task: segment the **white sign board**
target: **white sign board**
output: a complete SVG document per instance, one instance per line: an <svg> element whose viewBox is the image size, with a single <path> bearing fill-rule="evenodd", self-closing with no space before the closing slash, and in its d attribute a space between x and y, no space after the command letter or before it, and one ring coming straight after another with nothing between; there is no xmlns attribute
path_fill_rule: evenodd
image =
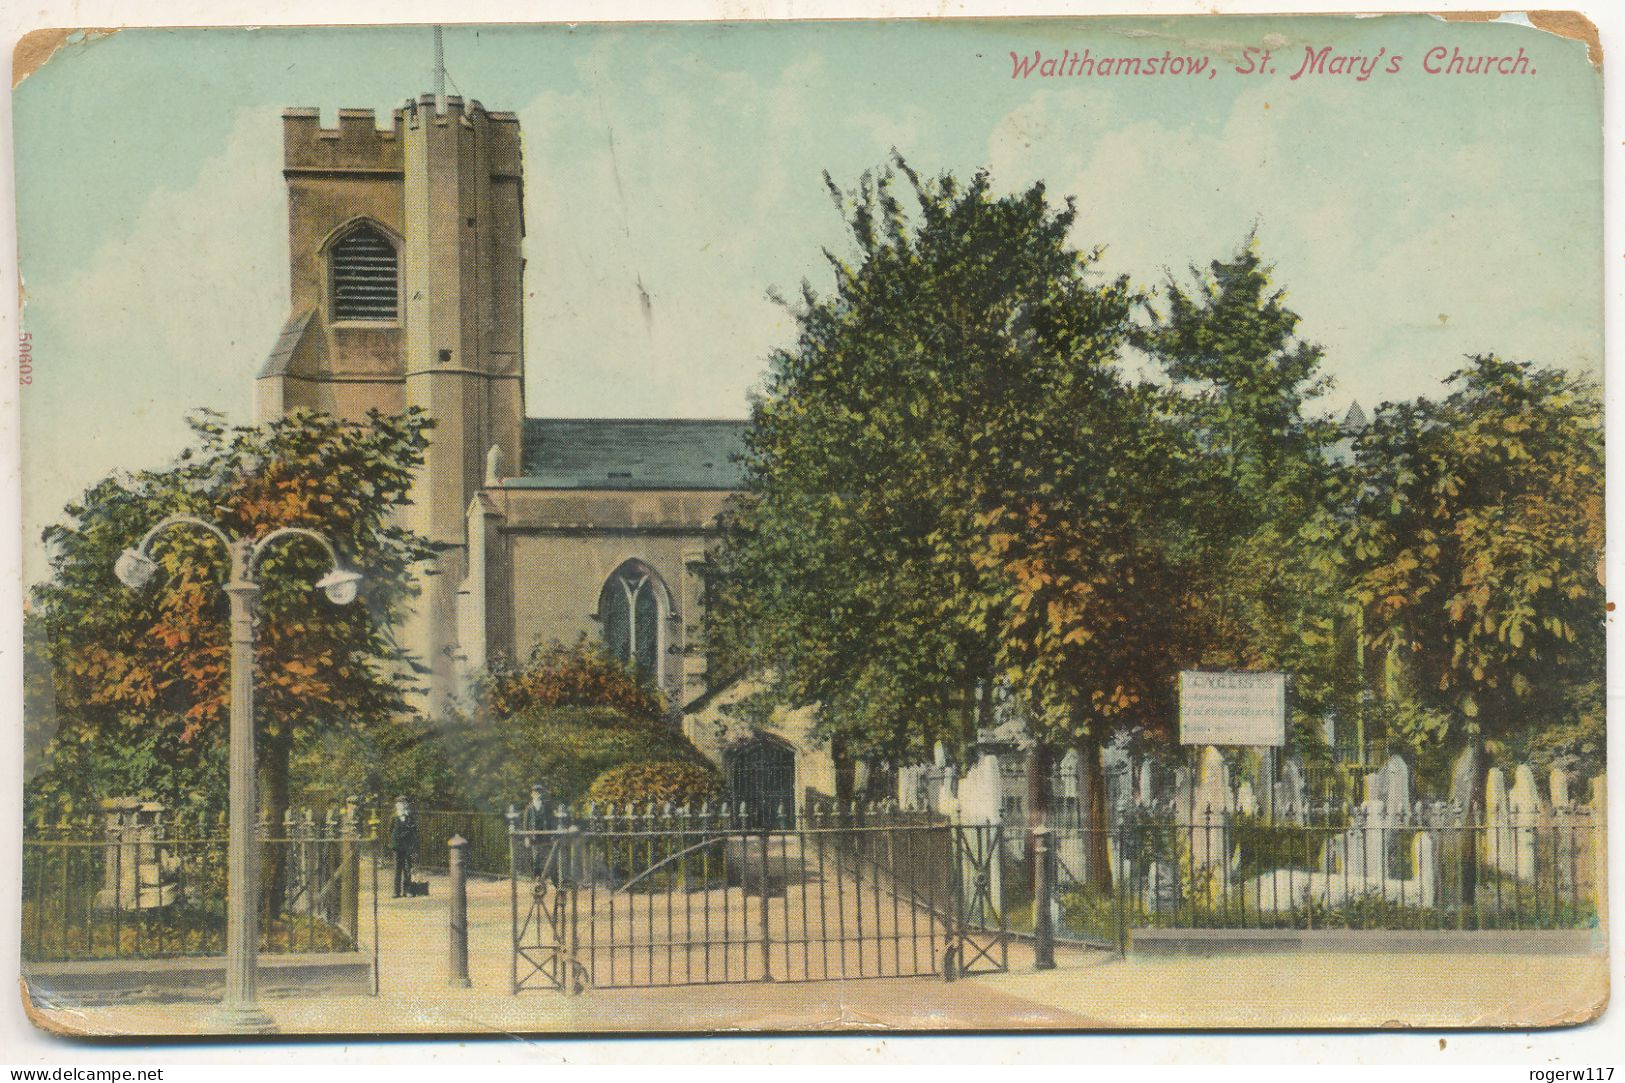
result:
<svg viewBox="0 0 1625 1083"><path fill-rule="evenodd" d="M1282 746L1285 742L1285 674L1278 672L1214 672L1182 671L1179 680L1180 738L1182 744L1229 746Z"/></svg>

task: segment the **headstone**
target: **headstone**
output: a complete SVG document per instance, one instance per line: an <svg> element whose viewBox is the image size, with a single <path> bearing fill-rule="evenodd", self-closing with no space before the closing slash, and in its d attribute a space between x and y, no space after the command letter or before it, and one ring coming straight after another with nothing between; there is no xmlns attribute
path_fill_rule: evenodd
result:
<svg viewBox="0 0 1625 1083"><path fill-rule="evenodd" d="M1258 805L1251 781L1243 780L1238 787L1236 795L1236 812L1243 815L1254 816L1258 815Z"/></svg>
<svg viewBox="0 0 1625 1083"><path fill-rule="evenodd" d="M101 909L124 911L156 909L169 906L180 898L179 860L163 840L162 804L136 799L118 799L102 801L105 829L103 888L96 894L95 905Z"/></svg>
<svg viewBox="0 0 1625 1083"><path fill-rule="evenodd" d="M1521 764L1515 769L1513 786L1508 796L1511 826L1515 841L1514 862L1514 875L1523 880L1538 881L1537 856L1540 850L1538 845L1543 829L1549 826L1549 817L1540 796L1532 768L1526 764Z"/></svg>
<svg viewBox="0 0 1625 1083"><path fill-rule="evenodd" d="M1216 888L1228 887L1227 821L1233 797L1229 782L1229 772L1221 753L1214 746L1205 746L1200 754L1197 777L1193 793L1191 848L1195 870L1214 879Z"/></svg>
<svg viewBox="0 0 1625 1083"><path fill-rule="evenodd" d="M1437 903L1439 876L1438 854L1433 834L1428 831L1418 831L1412 842L1412 859L1417 905L1424 908L1432 907Z"/></svg>
<svg viewBox="0 0 1625 1083"><path fill-rule="evenodd" d="M1292 823L1302 824L1306 821L1308 806L1307 786L1301 763L1295 758L1287 760L1282 773L1282 779L1277 785L1276 817Z"/></svg>
<svg viewBox="0 0 1625 1083"><path fill-rule="evenodd" d="M917 765L907 765L899 768L897 772L897 796L902 809L906 811L921 811L929 808L929 786L926 767Z"/></svg>
<svg viewBox="0 0 1625 1083"><path fill-rule="evenodd" d="M1173 769L1172 799L1175 816L1182 823L1189 822L1194 804L1194 789L1190 770L1188 766L1181 764Z"/></svg>
<svg viewBox="0 0 1625 1083"><path fill-rule="evenodd" d="M1132 763L1125 750L1114 744L1101 751L1102 769L1106 786L1106 803L1115 821L1133 804L1133 792Z"/></svg>
<svg viewBox="0 0 1625 1083"><path fill-rule="evenodd" d="M1409 812L1412 798L1410 769L1405 760L1397 755L1391 755L1381 770L1379 785L1385 815L1395 823L1403 822Z"/></svg>
<svg viewBox="0 0 1625 1083"><path fill-rule="evenodd" d="M1220 752L1213 746L1205 746L1200 754L1194 795L1194 811L1199 823L1207 810L1217 817L1229 811L1232 799L1228 768Z"/></svg>
<svg viewBox="0 0 1625 1083"><path fill-rule="evenodd" d="M996 754L983 753L958 782L958 813L961 821L968 824L991 824L1000 822L1003 808L1002 779L999 758Z"/></svg>
<svg viewBox="0 0 1625 1083"><path fill-rule="evenodd" d="M1551 800L1551 804L1554 810L1568 810L1572 805L1569 793L1569 776L1562 768L1554 766L1551 770L1549 782L1549 789Z"/></svg>
<svg viewBox="0 0 1625 1083"><path fill-rule="evenodd" d="M1054 797L1076 800L1079 795L1079 781L1082 758L1077 749L1071 748L1063 755L1058 766Z"/></svg>
<svg viewBox="0 0 1625 1083"><path fill-rule="evenodd" d="M1504 775L1500 768L1492 767L1486 774L1483 832L1484 863L1499 871L1511 874L1516 857L1511 828L1512 824Z"/></svg>

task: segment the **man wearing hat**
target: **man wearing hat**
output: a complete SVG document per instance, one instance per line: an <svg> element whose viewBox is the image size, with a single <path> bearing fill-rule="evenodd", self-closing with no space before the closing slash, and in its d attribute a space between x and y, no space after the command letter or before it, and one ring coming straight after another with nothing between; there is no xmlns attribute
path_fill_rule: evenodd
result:
<svg viewBox="0 0 1625 1083"><path fill-rule="evenodd" d="M520 829L525 832L541 832L551 830L553 826L553 817L547 806L546 789L540 782L531 787L530 800L523 812ZM550 840L535 834L527 834L525 841L530 857L532 877L540 877L543 873Z"/></svg>
<svg viewBox="0 0 1625 1083"><path fill-rule="evenodd" d="M395 813L391 821L391 845L395 858L394 897L399 898L409 894L412 880L412 867L418 845L417 819L408 798L403 795L395 798Z"/></svg>

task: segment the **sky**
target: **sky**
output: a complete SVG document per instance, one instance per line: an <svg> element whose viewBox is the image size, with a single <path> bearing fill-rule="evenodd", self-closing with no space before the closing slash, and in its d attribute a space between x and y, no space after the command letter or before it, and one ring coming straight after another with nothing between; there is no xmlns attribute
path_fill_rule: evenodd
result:
<svg viewBox="0 0 1625 1083"><path fill-rule="evenodd" d="M1001 192L1043 181L1053 196L1077 198L1076 245L1104 247L1101 269L1148 285L1234 251L1251 231L1336 383L1324 410L1432 394L1469 353L1491 351L1602 376L1601 83L1582 46L1515 23L1445 23L1428 16L579 26L446 28L445 55L454 90L519 115L525 148L527 410L531 415L743 417L771 350L793 341L792 317L769 296L830 285L824 250L849 251L822 174L849 188L897 149L922 173L987 170ZM67 46L14 94L19 247L35 375L22 400L25 580L46 572L37 534L74 497L113 469L163 466L186 444L185 414L202 405L250 422L254 377L289 313L280 110L317 105L329 126L342 106L387 110L430 86L430 31L418 29L129 30ZM1208 56L1213 76L1014 77L1012 57ZM1434 48L1503 56L1525 50L1533 75L1428 75L1422 60ZM1370 78L1327 72L1292 79L1309 49L1380 58ZM1267 47L1275 70L1238 75Z"/></svg>

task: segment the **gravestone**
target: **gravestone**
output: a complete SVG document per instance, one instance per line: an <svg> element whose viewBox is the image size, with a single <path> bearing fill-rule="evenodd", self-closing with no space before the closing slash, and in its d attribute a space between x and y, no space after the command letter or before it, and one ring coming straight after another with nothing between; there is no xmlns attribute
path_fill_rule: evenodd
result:
<svg viewBox="0 0 1625 1083"><path fill-rule="evenodd" d="M1440 873L1437 847L1432 833L1428 831L1419 831L1412 840L1412 859L1413 879L1416 891L1416 905L1426 908L1434 906L1437 902Z"/></svg>
<svg viewBox="0 0 1625 1083"><path fill-rule="evenodd" d="M1306 821L1308 804L1306 783L1301 764L1295 757L1287 760L1283 768L1281 780L1275 784L1275 815L1277 820L1300 825Z"/></svg>
<svg viewBox="0 0 1625 1083"><path fill-rule="evenodd" d="M1397 824L1405 819L1410 809L1412 798L1411 775L1407 762L1398 755L1391 755L1379 773L1378 784L1384 815Z"/></svg>
<svg viewBox="0 0 1625 1083"><path fill-rule="evenodd" d="M1538 844L1544 829L1549 827L1549 819L1539 793L1532 768L1526 764L1519 764L1514 773L1514 783L1508 795L1510 821L1515 843L1513 872L1519 879L1537 881L1537 866Z"/></svg>
<svg viewBox="0 0 1625 1083"><path fill-rule="evenodd" d="M1235 810L1239 815L1256 816L1259 810L1252 783L1244 778L1237 789L1235 803Z"/></svg>
<svg viewBox="0 0 1625 1083"><path fill-rule="evenodd" d="M1197 776L1193 792L1191 844L1193 865L1198 872L1207 870L1221 887L1228 887L1227 821L1232 808L1233 795L1229 783L1229 771L1221 753L1214 746L1204 746L1199 758Z"/></svg>
<svg viewBox="0 0 1625 1083"><path fill-rule="evenodd" d="M1503 772L1497 767L1492 767L1486 774L1483 832L1483 855L1486 865L1498 871L1512 875L1516 858L1507 789Z"/></svg>
<svg viewBox="0 0 1625 1083"><path fill-rule="evenodd" d="M1001 822L1003 804L1002 777L999 758L996 754L986 753L980 755L958 783L958 818L965 824L995 824Z"/></svg>
<svg viewBox="0 0 1625 1083"><path fill-rule="evenodd" d="M103 886L96 895L95 904L99 909L125 911L156 909L170 906L180 898L179 861L163 840L162 804L136 799L115 799L102 801L105 829Z"/></svg>
<svg viewBox="0 0 1625 1083"><path fill-rule="evenodd" d="M1554 766L1551 770L1549 781L1549 789L1552 807L1554 812L1560 810L1567 811L1572 804L1569 792L1569 776L1562 768Z"/></svg>

